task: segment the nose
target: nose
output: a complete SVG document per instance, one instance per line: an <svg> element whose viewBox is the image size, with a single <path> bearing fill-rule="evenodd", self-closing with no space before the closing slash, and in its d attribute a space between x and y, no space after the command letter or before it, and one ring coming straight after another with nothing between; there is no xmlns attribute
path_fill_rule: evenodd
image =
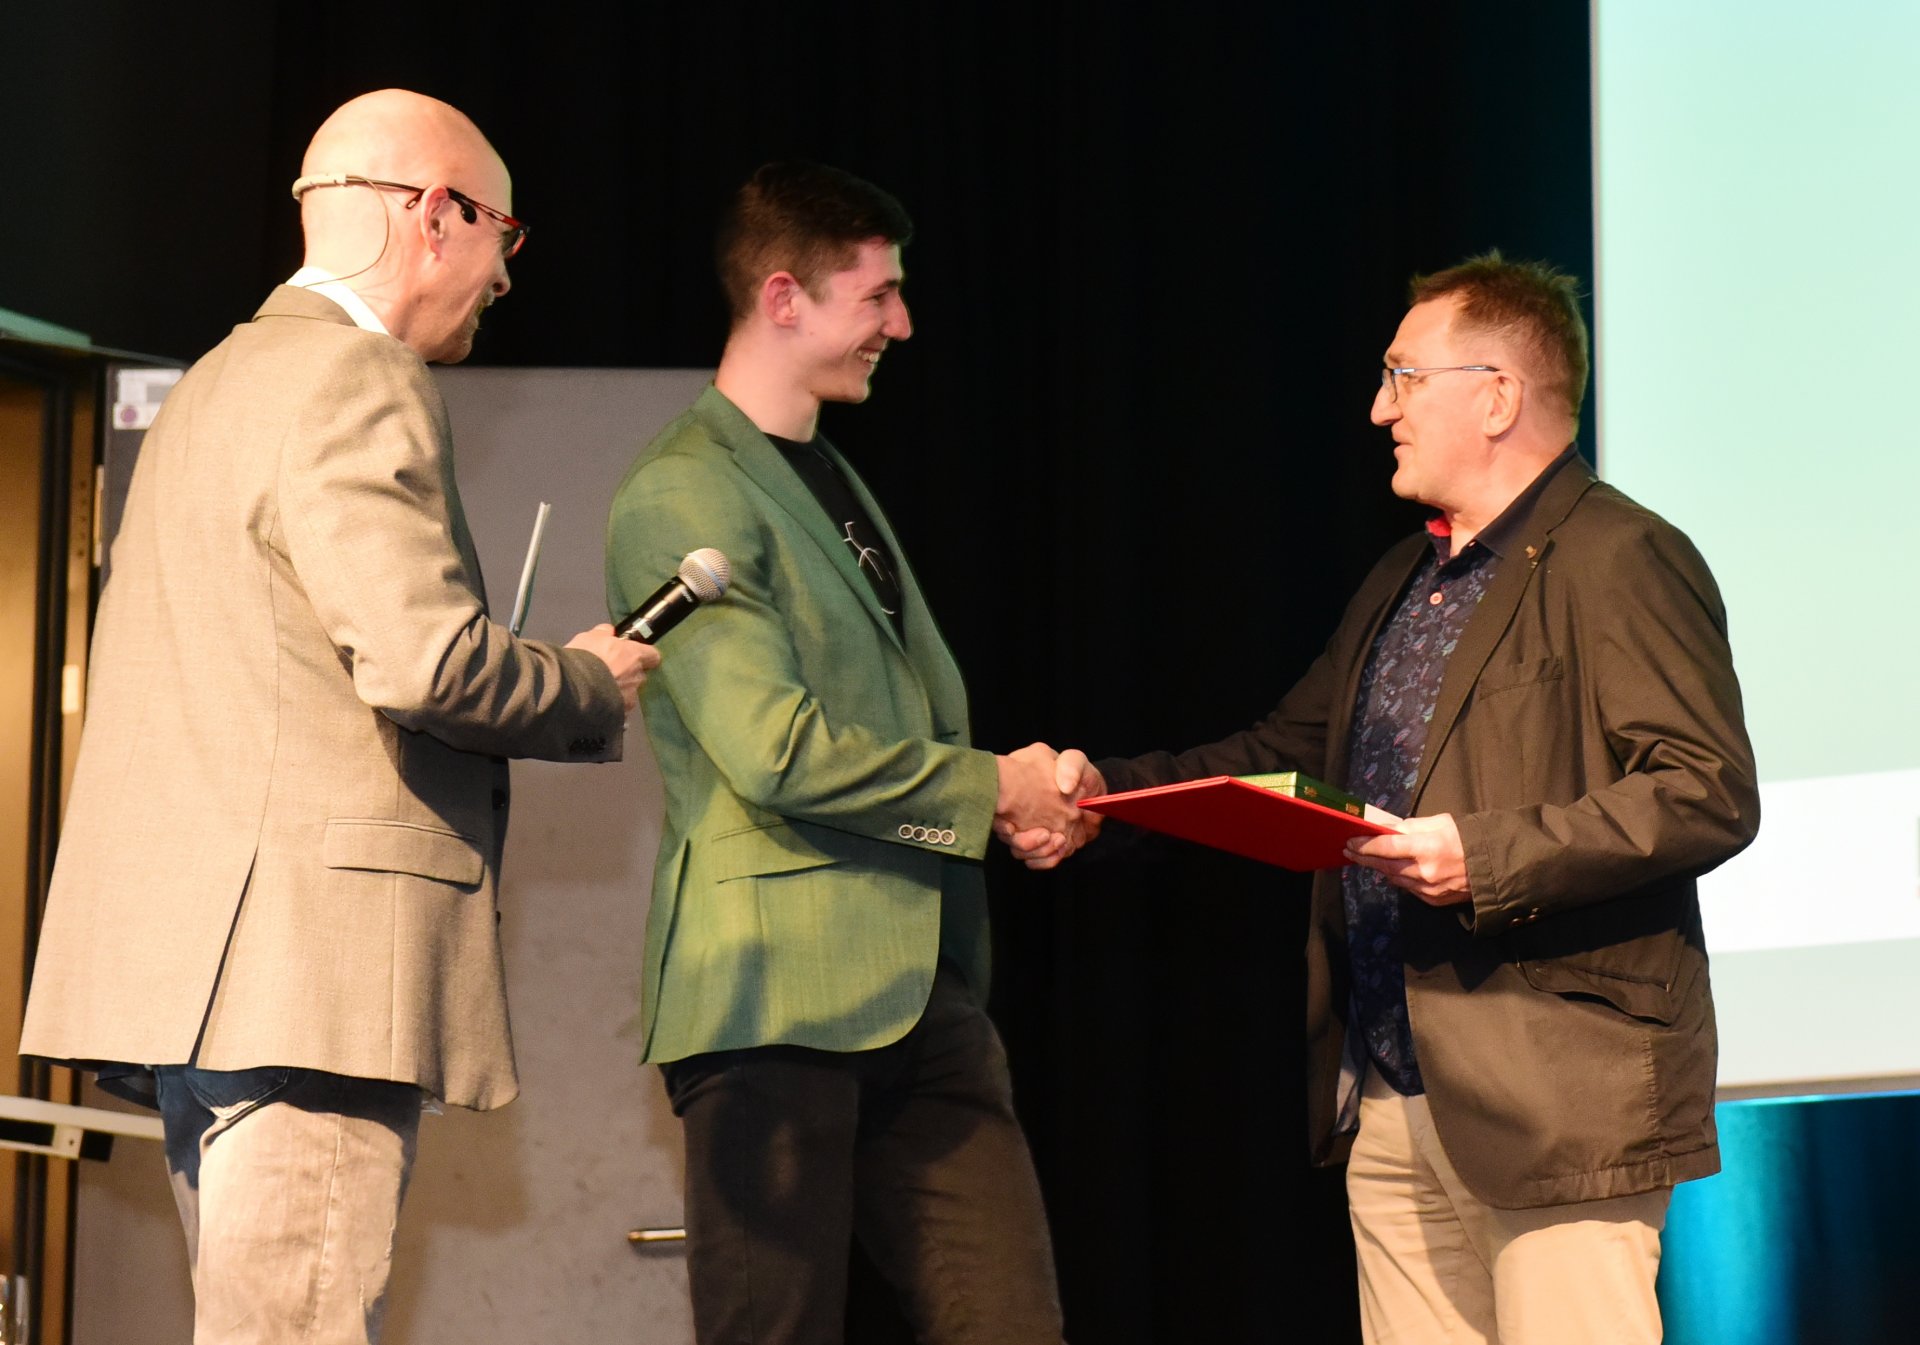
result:
<svg viewBox="0 0 1920 1345"><path fill-rule="evenodd" d="M507 269L506 259L502 257L493 281L490 287L495 301L502 297L511 289L511 279Z"/></svg>
<svg viewBox="0 0 1920 1345"><path fill-rule="evenodd" d="M913 329L907 307L902 299L896 295L890 304L887 319L882 328L882 334L895 341L905 340L911 337Z"/></svg>
<svg viewBox="0 0 1920 1345"><path fill-rule="evenodd" d="M1385 427L1401 418L1401 409L1398 403L1391 398L1387 387L1383 382L1376 390L1370 414L1371 423Z"/></svg>

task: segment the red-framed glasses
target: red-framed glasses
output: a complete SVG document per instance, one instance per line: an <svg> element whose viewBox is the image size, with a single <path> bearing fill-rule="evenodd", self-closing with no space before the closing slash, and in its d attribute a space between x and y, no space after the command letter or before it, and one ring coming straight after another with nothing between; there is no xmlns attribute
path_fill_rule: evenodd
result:
<svg viewBox="0 0 1920 1345"><path fill-rule="evenodd" d="M460 207L463 220L470 224L476 223L478 214L482 213L502 225L501 244L503 257L511 258L520 250L530 229L528 224L448 186L447 195ZM405 203L405 209L412 209L424 196L426 188L350 174L326 174L301 177L292 184L291 194L296 201L307 191L317 187L361 185L377 189L404 191L413 194Z"/></svg>

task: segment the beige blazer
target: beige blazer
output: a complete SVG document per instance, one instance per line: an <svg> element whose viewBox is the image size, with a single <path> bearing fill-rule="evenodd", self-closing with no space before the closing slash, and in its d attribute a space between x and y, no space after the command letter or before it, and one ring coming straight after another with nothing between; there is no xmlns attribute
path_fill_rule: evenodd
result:
<svg viewBox="0 0 1920 1345"><path fill-rule="evenodd" d="M595 656L514 638L487 618L481 576L458 498L445 407L422 361L397 339L356 328L331 300L286 286L185 376L154 423L136 468L94 634L86 723L28 1002L21 1052L80 1062L184 1063L223 1069L282 1064L410 1083L460 1106L497 1107L517 1092L493 903L507 813L507 756L596 762L620 755L623 713L615 681Z"/></svg>

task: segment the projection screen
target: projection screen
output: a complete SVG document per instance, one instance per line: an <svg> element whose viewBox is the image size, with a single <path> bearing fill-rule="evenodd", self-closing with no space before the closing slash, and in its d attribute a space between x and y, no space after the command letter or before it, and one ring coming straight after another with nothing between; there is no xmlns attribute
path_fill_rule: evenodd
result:
<svg viewBox="0 0 1920 1345"><path fill-rule="evenodd" d="M1912 137L1920 124L1920 5L1838 0L1817 7L1768 0L1597 0L1593 7L1599 461L1603 476L1688 531L1723 587L1762 782L1764 823L1754 847L1704 880L1703 905L1722 1035L1721 1090L1724 1097L1909 1089L1920 1083L1920 627L1914 617L1914 521L1920 448L1909 438L1920 376L1910 363L1920 307L1920 179Z"/></svg>

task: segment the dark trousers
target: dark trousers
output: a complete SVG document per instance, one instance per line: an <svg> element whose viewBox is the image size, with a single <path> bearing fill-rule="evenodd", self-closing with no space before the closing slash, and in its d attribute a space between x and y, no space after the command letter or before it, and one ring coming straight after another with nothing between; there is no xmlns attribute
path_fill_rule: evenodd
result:
<svg viewBox="0 0 1920 1345"><path fill-rule="evenodd" d="M850 1241L855 1236L896 1291L919 1340L927 1345L1060 1345L1062 1325L1050 1240L1030 1154L1012 1110L1010 1080L999 1036L957 972L942 962L924 1016L901 1040L879 1049L849 1054L773 1045L705 1054L662 1066L672 1106L684 1123L687 1150L686 1215L694 1322L699 1345L842 1345Z"/></svg>

